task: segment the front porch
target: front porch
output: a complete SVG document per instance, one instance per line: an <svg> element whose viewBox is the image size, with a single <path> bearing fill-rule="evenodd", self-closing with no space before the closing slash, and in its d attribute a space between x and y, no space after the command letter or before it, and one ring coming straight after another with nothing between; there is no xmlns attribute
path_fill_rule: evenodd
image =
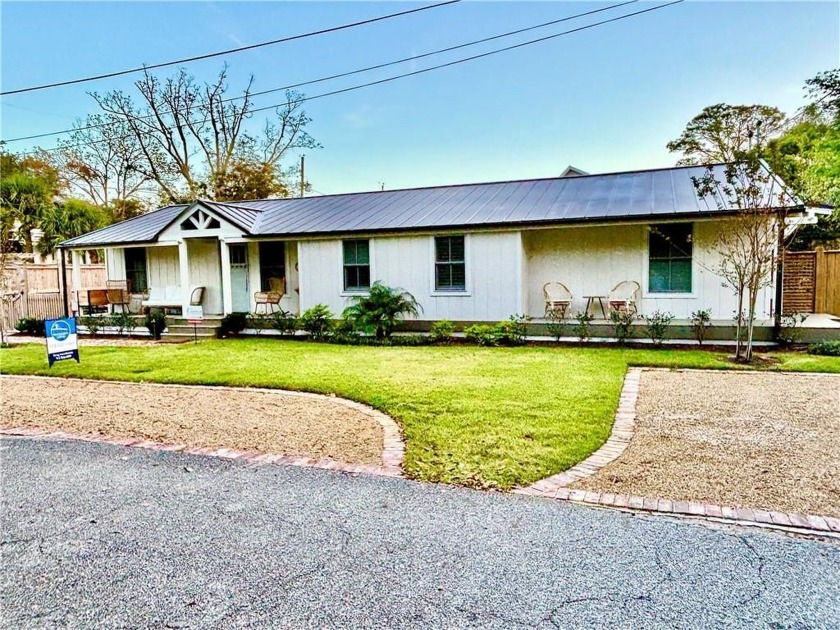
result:
<svg viewBox="0 0 840 630"><path fill-rule="evenodd" d="M74 314L81 315L96 310L103 314L126 310L132 313L142 313L151 308L162 308L168 315L179 316L185 314L188 306L202 305L204 317L220 317L233 312L253 312L258 309L259 294L270 291L281 293L280 297L272 295L271 304L260 304L259 308L267 310L281 309L295 314L299 311L296 243L278 240L254 242L203 236L183 239L174 243L165 241L141 246L105 248L106 286L99 289L71 292L70 307ZM81 258L78 252L73 250L73 278L80 274ZM112 297L117 289L127 294L118 307L113 297L110 301L105 297L110 289Z"/></svg>

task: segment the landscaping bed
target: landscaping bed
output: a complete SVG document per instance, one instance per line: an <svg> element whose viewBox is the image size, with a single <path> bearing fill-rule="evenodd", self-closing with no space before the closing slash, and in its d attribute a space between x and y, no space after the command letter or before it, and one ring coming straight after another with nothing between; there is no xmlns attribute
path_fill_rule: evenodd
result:
<svg viewBox="0 0 840 630"><path fill-rule="evenodd" d="M3 407L0 423L5 427L45 428L87 434L137 438L166 443L178 443L197 447L218 448L333 459L341 462L374 465L382 465L383 431L375 419L338 401L276 392L186 387L163 387L152 384L53 379L3 376L1 380Z"/></svg>
<svg viewBox="0 0 840 630"><path fill-rule="evenodd" d="M637 407L635 434L623 455L591 476L569 487L605 493L623 494L785 512L812 513L840 518L840 375L704 371L651 371L643 371Z"/></svg>

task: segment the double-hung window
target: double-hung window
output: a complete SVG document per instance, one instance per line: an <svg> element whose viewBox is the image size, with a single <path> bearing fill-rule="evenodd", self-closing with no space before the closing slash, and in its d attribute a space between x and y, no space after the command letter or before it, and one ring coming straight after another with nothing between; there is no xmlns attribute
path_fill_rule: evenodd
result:
<svg viewBox="0 0 840 630"><path fill-rule="evenodd" d="M649 268L648 289L649 293L692 293L692 267L693 243L692 224L688 223L650 225L649 242Z"/></svg>
<svg viewBox="0 0 840 630"><path fill-rule="evenodd" d="M435 237L435 290L443 292L466 292L465 236L459 236L447 236Z"/></svg>
<svg viewBox="0 0 840 630"><path fill-rule="evenodd" d="M369 240L363 239L343 240L344 290L349 292L356 291L367 291L370 287L370 247Z"/></svg>

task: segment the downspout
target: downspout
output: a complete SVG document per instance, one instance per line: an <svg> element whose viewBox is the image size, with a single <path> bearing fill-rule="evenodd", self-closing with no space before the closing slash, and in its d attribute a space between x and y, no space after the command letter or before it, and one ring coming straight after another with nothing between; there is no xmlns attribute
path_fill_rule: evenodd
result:
<svg viewBox="0 0 840 630"><path fill-rule="evenodd" d="M70 317L67 290L65 258L65 251L63 247L59 247L58 251L60 282L63 303L64 315L66 317Z"/></svg>
<svg viewBox="0 0 840 630"><path fill-rule="evenodd" d="M783 209L778 216L777 241L777 256L775 286L774 321L773 332L773 339L778 342L781 333L784 268L785 232L785 223L786 213Z"/></svg>

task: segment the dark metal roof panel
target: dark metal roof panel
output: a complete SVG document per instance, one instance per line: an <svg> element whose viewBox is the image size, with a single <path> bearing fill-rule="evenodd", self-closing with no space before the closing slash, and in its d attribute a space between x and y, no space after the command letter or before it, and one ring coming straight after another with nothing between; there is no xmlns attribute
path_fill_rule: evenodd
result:
<svg viewBox="0 0 840 630"><path fill-rule="evenodd" d="M712 198L698 199L692 179L706 174L705 166L696 166L598 175L334 195L317 197L246 201L215 204L219 211L246 228L254 235L295 235L415 230L544 223L615 221L637 218L667 218L737 210L731 204L717 205ZM186 206L181 205L163 209L69 241L68 245L115 243L150 240ZM783 203L777 190L772 207L801 205L799 200ZM714 167L717 178L723 179L724 165Z"/></svg>
<svg viewBox="0 0 840 630"><path fill-rule="evenodd" d="M97 245L151 242L155 240L160 232L175 219L180 212L181 212L191 204L181 204L158 209L80 236L63 242L61 246L74 247L86 245L92 246Z"/></svg>

